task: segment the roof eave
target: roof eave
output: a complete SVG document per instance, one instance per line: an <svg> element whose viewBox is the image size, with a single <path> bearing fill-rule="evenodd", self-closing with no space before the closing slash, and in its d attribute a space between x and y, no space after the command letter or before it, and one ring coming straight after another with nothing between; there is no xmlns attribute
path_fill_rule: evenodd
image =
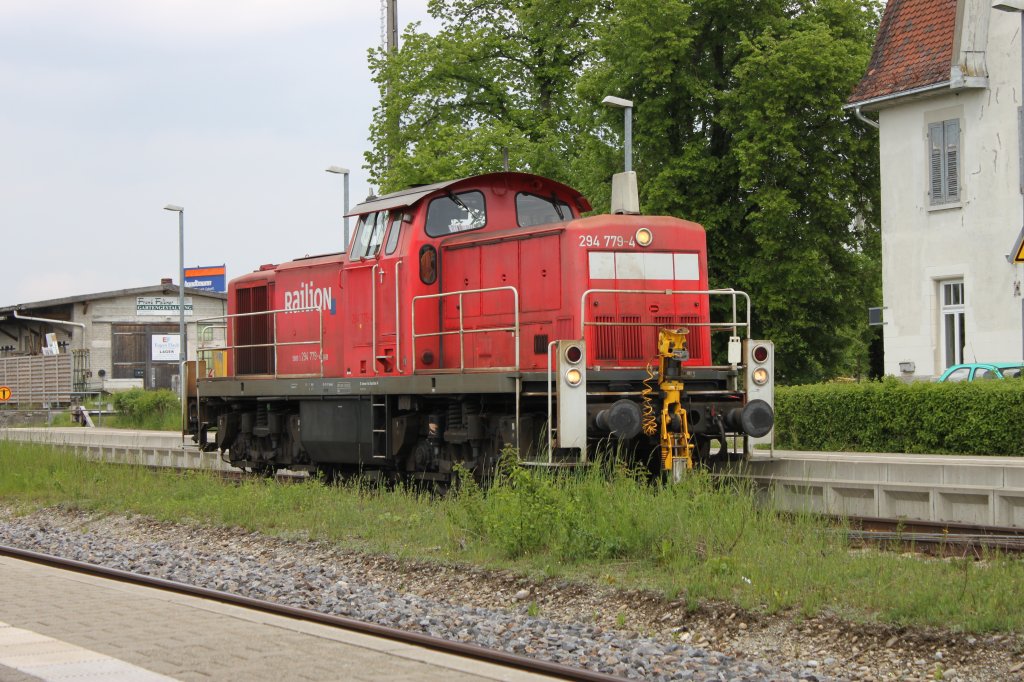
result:
<svg viewBox="0 0 1024 682"><path fill-rule="evenodd" d="M57 307L88 301L116 298L126 296L163 293L169 295L178 293L177 285L168 285L160 284L141 287L123 289L44 300L11 304L0 306L0 314L17 310L21 311ZM226 300L228 294L220 292L213 292L185 287L185 295L196 295Z"/></svg>
<svg viewBox="0 0 1024 682"><path fill-rule="evenodd" d="M864 111L875 111L896 105L898 100L917 98L933 94L941 90L952 92L951 81L947 80L940 82L863 100L849 102L843 106L843 110L854 110L859 108Z"/></svg>

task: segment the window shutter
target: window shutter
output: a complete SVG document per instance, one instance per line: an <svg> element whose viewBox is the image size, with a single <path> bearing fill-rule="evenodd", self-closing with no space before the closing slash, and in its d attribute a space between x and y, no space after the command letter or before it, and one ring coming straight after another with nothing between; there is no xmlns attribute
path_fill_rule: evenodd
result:
<svg viewBox="0 0 1024 682"><path fill-rule="evenodd" d="M929 124L928 131L929 148L930 190L930 205L936 205L943 202L942 190L944 185L942 176L943 164L943 145L942 141L943 135L943 124L939 123Z"/></svg>
<svg viewBox="0 0 1024 682"><path fill-rule="evenodd" d="M945 176L945 200L949 202L959 202L959 119L944 121L944 135L946 163Z"/></svg>

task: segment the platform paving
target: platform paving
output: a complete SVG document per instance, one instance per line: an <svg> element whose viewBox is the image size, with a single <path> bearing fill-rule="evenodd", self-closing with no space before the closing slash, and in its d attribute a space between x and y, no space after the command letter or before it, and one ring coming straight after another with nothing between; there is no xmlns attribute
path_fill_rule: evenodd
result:
<svg viewBox="0 0 1024 682"><path fill-rule="evenodd" d="M464 682L479 680L533 681L549 678L325 626L257 612L208 600L66 571L0 556L0 679L5 680L175 680L188 681L237 680L276 682L287 680L316 680Z"/></svg>

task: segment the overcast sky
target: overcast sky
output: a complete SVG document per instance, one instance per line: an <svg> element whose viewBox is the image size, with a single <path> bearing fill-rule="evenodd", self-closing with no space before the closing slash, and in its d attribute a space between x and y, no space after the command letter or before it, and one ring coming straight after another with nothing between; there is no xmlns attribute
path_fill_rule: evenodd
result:
<svg viewBox="0 0 1024 682"><path fill-rule="evenodd" d="M380 42L380 0L1 0L0 9L0 306L160 283L162 277L178 278L178 215L161 209L168 203L185 207L185 267L226 263L229 278L254 270L261 264L341 250L342 178L323 171L329 164L351 168L351 204L359 203L370 190L362 165L377 91L370 78L365 54ZM426 18L426 0L398 0L399 25Z"/></svg>

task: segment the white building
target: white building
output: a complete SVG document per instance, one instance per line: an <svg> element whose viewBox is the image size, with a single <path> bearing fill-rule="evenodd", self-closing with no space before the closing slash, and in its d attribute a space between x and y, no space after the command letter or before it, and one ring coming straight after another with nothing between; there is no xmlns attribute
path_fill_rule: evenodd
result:
<svg viewBox="0 0 1024 682"><path fill-rule="evenodd" d="M885 373L918 380L935 376L954 363L976 361L1014 361L1024 358L1024 307L1021 295L1022 267L1006 260L1024 221L1018 107L1021 103L1021 14L992 9L990 0L888 0L868 71L849 99L848 109L878 113L880 147Z"/></svg>

